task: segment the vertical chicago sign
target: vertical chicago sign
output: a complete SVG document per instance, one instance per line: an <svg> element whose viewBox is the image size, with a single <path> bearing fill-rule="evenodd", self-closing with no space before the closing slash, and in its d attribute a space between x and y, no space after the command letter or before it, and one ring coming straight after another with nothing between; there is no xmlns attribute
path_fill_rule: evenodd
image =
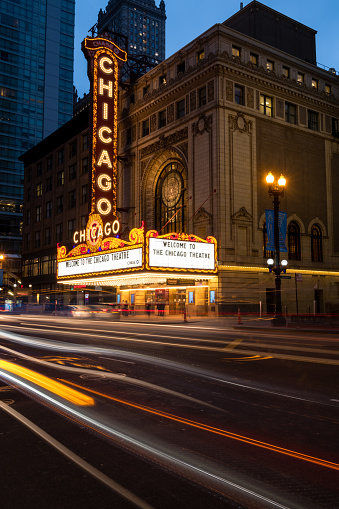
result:
<svg viewBox="0 0 339 509"><path fill-rule="evenodd" d="M121 49L111 40L104 35L96 37L86 37L82 44L82 49L88 62L88 74L91 85L91 126L92 130L91 141L92 152L91 171L91 208L86 230L86 242L95 250L103 236L109 232L117 233L120 225L116 214L117 188L117 128L118 76L119 64L125 62L127 58L127 53Z"/></svg>

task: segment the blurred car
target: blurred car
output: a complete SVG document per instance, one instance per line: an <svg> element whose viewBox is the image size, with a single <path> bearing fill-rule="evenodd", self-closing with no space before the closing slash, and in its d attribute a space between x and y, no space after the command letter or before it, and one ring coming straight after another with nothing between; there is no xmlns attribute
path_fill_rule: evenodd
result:
<svg viewBox="0 0 339 509"><path fill-rule="evenodd" d="M78 318L89 318L92 316L90 306L80 305L70 305L68 306L71 316Z"/></svg>
<svg viewBox="0 0 339 509"><path fill-rule="evenodd" d="M95 319L105 319L109 320L114 319L119 319L120 317L120 310L116 308L114 308L108 304L93 304L88 306L90 310L91 317Z"/></svg>

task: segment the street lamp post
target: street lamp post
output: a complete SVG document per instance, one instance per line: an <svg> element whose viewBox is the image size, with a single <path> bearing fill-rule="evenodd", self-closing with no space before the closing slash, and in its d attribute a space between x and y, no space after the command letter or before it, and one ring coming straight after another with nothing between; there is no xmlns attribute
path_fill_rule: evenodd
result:
<svg viewBox="0 0 339 509"><path fill-rule="evenodd" d="M274 265L271 269L275 275L275 317L273 321L273 325L286 325L286 321L282 313L281 292L281 273L286 270L281 267L280 258L279 224L279 206L280 202L279 198L284 196L284 187L286 184L286 179L281 175L276 185L273 174L270 171L266 177L266 181L268 185L268 192L271 197L273 197L274 221L274 244L275 248ZM285 265L288 264L284 259Z"/></svg>

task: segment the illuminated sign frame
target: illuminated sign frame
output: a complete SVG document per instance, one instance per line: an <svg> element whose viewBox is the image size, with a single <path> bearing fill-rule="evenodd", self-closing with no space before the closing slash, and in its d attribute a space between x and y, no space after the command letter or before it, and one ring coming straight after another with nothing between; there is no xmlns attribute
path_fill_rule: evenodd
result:
<svg viewBox="0 0 339 509"><path fill-rule="evenodd" d="M186 272L193 273L204 273L209 274L217 272L217 240L213 237L208 237L204 240L192 234L180 233L171 233L160 236L156 230L151 230L146 233L146 269L154 271ZM160 255L160 259L167 260L167 266L159 264L155 265L152 259L151 247L152 239L167 241L169 242L169 248L171 251L171 255L167 256L165 252ZM199 260L194 255L199 251L202 257L206 255L211 268L201 268L188 263L185 267L185 261L190 261L190 255L194 261ZM199 245L208 247L203 249L199 249Z"/></svg>
<svg viewBox="0 0 339 509"><path fill-rule="evenodd" d="M129 242L115 237L99 238L99 242L95 249L91 249L86 242L73 247L67 254L67 247L58 245L57 256L57 281L64 281L70 279L81 279L85 277L99 277L127 272L143 271L145 265L144 256L144 229L142 224L141 228L136 228L131 230L129 236ZM130 253L135 250L139 250L138 253L132 252L132 258L137 256L138 264L127 268L114 268L114 258L127 252ZM94 266L96 257L105 257L110 254L111 267L106 270L95 270L86 272L88 265ZM76 267L83 266L84 271L80 273L76 273L77 269L67 275L60 275L60 272L65 272L65 265L71 267L72 263ZM88 225L86 236L90 227ZM103 263L107 262L104 258Z"/></svg>
<svg viewBox="0 0 339 509"><path fill-rule="evenodd" d="M117 179L118 101L118 80L119 64L127 61L127 53L120 48L103 34L97 37L86 37L82 44L82 49L88 62L88 75L91 83L92 115L91 121L92 129L91 145L92 149L91 174L91 206L89 222L94 214L105 218L106 222L113 222L118 220L116 213Z"/></svg>

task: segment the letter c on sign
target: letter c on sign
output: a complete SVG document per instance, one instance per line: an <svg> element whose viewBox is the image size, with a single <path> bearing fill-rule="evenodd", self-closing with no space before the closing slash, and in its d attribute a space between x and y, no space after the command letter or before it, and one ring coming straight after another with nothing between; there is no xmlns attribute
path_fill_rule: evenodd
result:
<svg viewBox="0 0 339 509"><path fill-rule="evenodd" d="M108 144L112 142L112 138L110 137L106 137L102 134L105 133L111 134L112 132L112 130L108 127L104 126L99 129L98 134L99 138L102 143L104 143Z"/></svg>
<svg viewBox="0 0 339 509"><path fill-rule="evenodd" d="M73 236L73 241L76 245L78 242L78 233L80 232L76 231Z"/></svg>
<svg viewBox="0 0 339 509"><path fill-rule="evenodd" d="M112 187L111 178L109 175L105 174L102 174L98 176L97 183L98 187L103 191L107 191L111 190Z"/></svg>
<svg viewBox="0 0 339 509"><path fill-rule="evenodd" d="M113 65L113 61L108 57L107 56L103 56L100 60L99 63L100 69L106 74L111 74L113 73L113 69L109 67L106 67L105 64L108 63L109 65Z"/></svg>

